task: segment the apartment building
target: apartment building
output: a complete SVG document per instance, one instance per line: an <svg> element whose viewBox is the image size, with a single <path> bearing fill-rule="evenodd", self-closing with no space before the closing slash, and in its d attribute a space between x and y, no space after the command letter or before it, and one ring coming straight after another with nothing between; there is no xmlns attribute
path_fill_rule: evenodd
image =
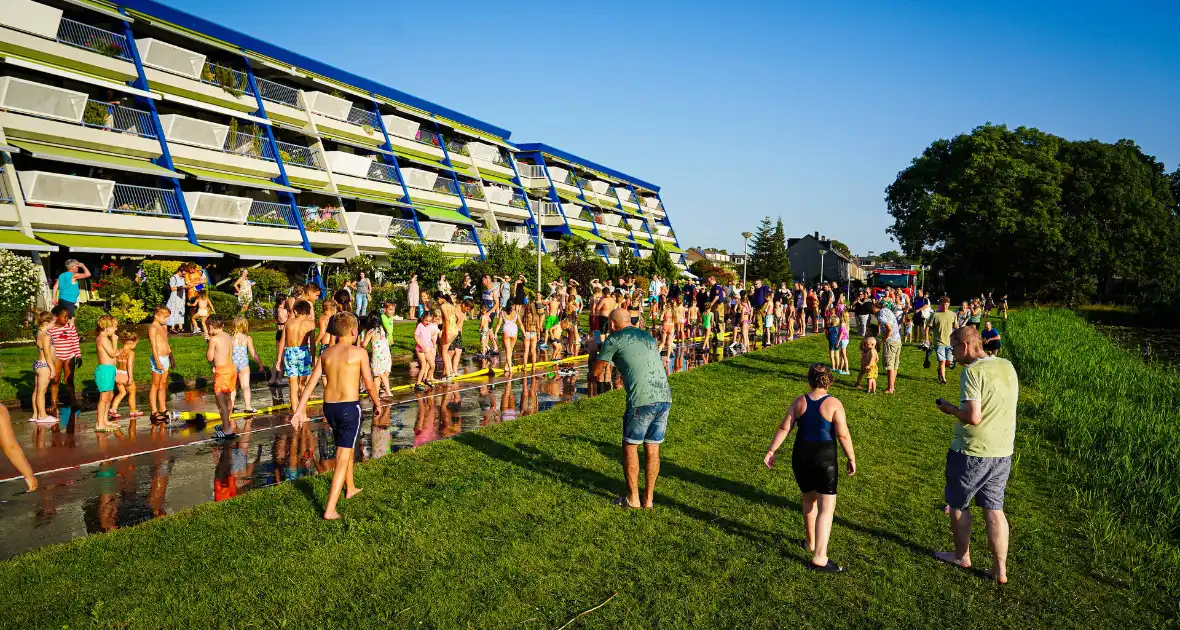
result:
<svg viewBox="0 0 1180 630"><path fill-rule="evenodd" d="M381 256L401 240L437 244L454 257L484 256L483 241L497 235L522 243L539 241L546 251L564 234L591 241L597 254L614 261L623 246L645 257L658 241L683 265L683 255L655 185L542 144L513 144L507 130L149 0L0 0L0 247L33 251L209 258L232 257L248 261L333 262L361 254Z"/></svg>

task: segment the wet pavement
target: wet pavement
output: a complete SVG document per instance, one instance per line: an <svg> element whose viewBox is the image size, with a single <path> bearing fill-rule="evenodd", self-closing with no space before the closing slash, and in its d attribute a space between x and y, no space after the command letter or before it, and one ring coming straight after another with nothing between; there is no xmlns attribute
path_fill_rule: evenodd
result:
<svg viewBox="0 0 1180 630"><path fill-rule="evenodd" d="M13 428L40 482L39 491L25 494L23 482L7 461L0 461L0 556L5 559L47 545L128 526L210 501L220 501L254 489L332 470L335 456L330 430L322 421L292 427L288 413L267 414L236 421L237 439L220 441L214 438L215 422L176 429L153 427L144 417L129 422L125 403L118 433L98 433L93 430L96 413L91 405L81 410L61 407L59 424L39 425L27 422L28 411L12 411ZM407 392L395 395L395 402L376 415L366 407L357 460L365 461L490 425L515 420L588 395L585 362L574 364L572 376L561 376L549 368L539 372L453 382L421 394ZM216 409L211 392L187 391L171 395L169 409L207 413ZM671 370L684 371L710 361L697 346L688 346L676 355ZM251 390L256 408L285 402L286 388L267 388L264 384ZM404 367L390 376L393 384L408 382L413 376ZM496 364L468 361L467 372ZM595 389L610 389L610 383L595 385ZM319 409L308 408L314 419Z"/></svg>

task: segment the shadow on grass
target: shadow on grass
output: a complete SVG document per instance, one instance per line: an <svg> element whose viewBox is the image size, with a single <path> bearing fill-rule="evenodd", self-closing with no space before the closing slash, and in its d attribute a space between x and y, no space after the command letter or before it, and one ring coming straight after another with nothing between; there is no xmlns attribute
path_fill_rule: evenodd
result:
<svg viewBox="0 0 1180 630"><path fill-rule="evenodd" d="M801 510L801 504L781 496L768 493L751 485L689 468L661 459L660 475L694 484L706 489L725 492L752 502L767 504L775 507L797 511ZM891 532L857 524L838 515L833 519L836 524L899 546L921 556L933 559L935 551ZM602 455L617 462L622 460L622 446L578 436L570 436L568 439L585 443L597 448Z"/></svg>

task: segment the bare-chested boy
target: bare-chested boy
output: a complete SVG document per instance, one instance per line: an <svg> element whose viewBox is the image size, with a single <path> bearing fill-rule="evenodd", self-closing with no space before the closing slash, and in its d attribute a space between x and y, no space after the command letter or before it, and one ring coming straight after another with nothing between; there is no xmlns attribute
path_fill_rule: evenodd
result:
<svg viewBox="0 0 1180 630"><path fill-rule="evenodd" d="M168 330L167 321L171 313L167 306L158 306L153 313L153 319L148 329L148 334L151 352L149 363L152 374L149 392L150 420L152 424L168 423L166 399L169 372L173 364L173 358L168 339Z"/></svg>
<svg viewBox="0 0 1180 630"><path fill-rule="evenodd" d="M278 354L282 356L284 373L288 379L290 388L290 401L298 400L305 385L314 382L308 379L312 371L312 354L310 349L315 323L312 317L312 307L309 302L301 300L296 302L292 308L292 312L283 330L283 335L279 342Z"/></svg>
<svg viewBox="0 0 1180 630"><path fill-rule="evenodd" d="M369 393L378 391L372 377L368 354L364 349L355 345L358 329L356 317L350 312L339 312L331 321L330 330L338 339L338 343L324 351L311 374L313 380L325 374L328 383L323 392L323 410L326 421L332 429L336 450L336 462L329 496L323 518L330 520L341 518L336 509L342 489L348 488L344 498L349 499L362 491L355 486L353 475L354 452L361 431L362 417L359 389L362 382ZM298 399L291 422L297 426L307 421L306 406L313 390L309 387Z"/></svg>
<svg viewBox="0 0 1180 630"><path fill-rule="evenodd" d="M232 358L233 339L224 329L224 323L220 316L212 315L206 321L206 332L208 336L207 359L212 365L214 377L214 394L221 420L221 425L214 434L219 438L230 438L237 437L232 416L232 396L236 390L237 382L237 371Z"/></svg>

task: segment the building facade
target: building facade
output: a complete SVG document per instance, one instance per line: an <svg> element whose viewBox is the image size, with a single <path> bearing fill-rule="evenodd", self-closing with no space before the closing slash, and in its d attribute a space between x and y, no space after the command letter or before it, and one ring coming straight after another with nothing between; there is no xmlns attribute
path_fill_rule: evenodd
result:
<svg viewBox="0 0 1180 630"><path fill-rule="evenodd" d="M434 243L455 257L483 257L485 240L497 237L550 249L562 235L586 239L605 260L616 260L621 247L647 257L658 241L683 266L684 259L656 185L543 144L514 144L507 130L149 0L0 0L0 247L33 251L209 258L234 257L246 261L333 262L361 254L384 255L399 241Z"/></svg>
<svg viewBox="0 0 1180 630"><path fill-rule="evenodd" d="M832 240L822 237L818 232L799 238L789 238L787 251L792 273L796 279L809 283L834 280L845 283L850 278L864 280L864 273L848 257L832 248ZM821 251L825 252L822 256Z"/></svg>

